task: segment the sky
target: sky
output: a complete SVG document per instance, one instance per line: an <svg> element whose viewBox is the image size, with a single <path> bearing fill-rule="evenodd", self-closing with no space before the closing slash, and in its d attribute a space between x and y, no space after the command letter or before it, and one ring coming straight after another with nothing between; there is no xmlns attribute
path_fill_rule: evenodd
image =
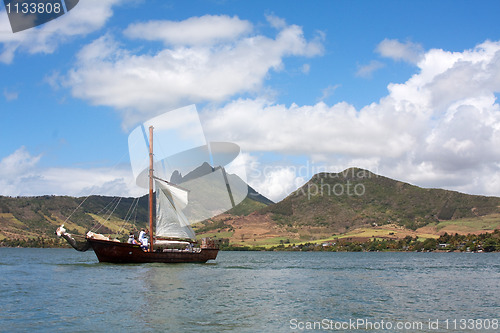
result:
<svg viewBox="0 0 500 333"><path fill-rule="evenodd" d="M500 38L500 1L318 1L142 0L80 0L77 6L63 16L35 28L13 34L4 7L0 5L0 196L59 195L86 196L90 194L132 196L145 194L144 190L136 186L129 163L127 137L137 125L165 112L196 103L207 141L233 142L241 147L240 163L245 164L248 184L270 199L279 201L306 182L317 172L340 172L349 167L365 168L377 174L424 187L449 189L471 194L500 196Z"/></svg>

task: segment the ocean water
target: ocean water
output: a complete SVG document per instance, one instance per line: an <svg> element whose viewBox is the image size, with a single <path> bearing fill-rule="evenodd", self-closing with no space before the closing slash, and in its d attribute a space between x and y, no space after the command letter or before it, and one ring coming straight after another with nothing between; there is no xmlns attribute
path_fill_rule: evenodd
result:
<svg viewBox="0 0 500 333"><path fill-rule="evenodd" d="M333 331L412 332L500 332L500 253L469 254L463 253L338 253L316 252L220 252L216 261L203 264L151 264L123 265L98 263L93 251L82 253L69 249L22 249L0 248L0 331L12 332L292 332Z"/></svg>

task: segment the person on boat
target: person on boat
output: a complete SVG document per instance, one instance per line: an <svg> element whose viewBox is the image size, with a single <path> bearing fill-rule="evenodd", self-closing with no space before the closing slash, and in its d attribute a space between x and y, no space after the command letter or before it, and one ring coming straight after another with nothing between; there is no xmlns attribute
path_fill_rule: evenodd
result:
<svg viewBox="0 0 500 333"><path fill-rule="evenodd" d="M147 251L148 251L148 238L144 235L142 239L140 239L141 243L141 245L140 246L142 250Z"/></svg>
<svg viewBox="0 0 500 333"><path fill-rule="evenodd" d="M146 230L143 228L140 233L138 239L139 243L141 244L141 248L146 251L148 250L148 242Z"/></svg>
<svg viewBox="0 0 500 333"><path fill-rule="evenodd" d="M128 242L130 244L140 244L135 240L135 236L133 232L130 232Z"/></svg>
<svg viewBox="0 0 500 333"><path fill-rule="evenodd" d="M138 240L141 244L143 239L144 238L146 237L146 233L145 229L141 229L141 232L139 234Z"/></svg>

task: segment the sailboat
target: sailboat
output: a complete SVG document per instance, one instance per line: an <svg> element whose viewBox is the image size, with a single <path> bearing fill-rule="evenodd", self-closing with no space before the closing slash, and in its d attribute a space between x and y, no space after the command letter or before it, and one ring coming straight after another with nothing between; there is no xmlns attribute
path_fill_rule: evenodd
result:
<svg viewBox="0 0 500 333"><path fill-rule="evenodd" d="M224 167L210 168L211 173L196 177L179 185L172 182L172 178L183 178L175 167L193 170L193 166L210 156L210 161L222 163L232 160L239 154L239 146L229 143L211 143L165 155L158 154L160 160L155 163L153 149L153 135L155 127L150 124L148 136L143 125L133 131L129 137L129 149L131 161L137 184L144 187L147 178L149 193L149 232L150 246L146 249L137 244L126 243L89 231L83 240L68 233L62 224L55 233L65 239L74 248L79 251L94 250L99 262L116 263L202 263L216 259L219 249L217 243L209 237L197 241L191 224L221 213L241 202L247 196L247 185L238 178L239 182L231 181L225 171ZM148 148L149 165L135 161L134 156L140 155L133 148L133 137L139 138L141 148ZM178 119L182 117L197 120L198 118L191 116L195 110L193 106L170 112L168 117ZM191 122L183 132L193 133L195 127ZM170 182L163 178L169 173L171 177ZM160 128L165 127L163 123L158 122ZM196 143L204 143L199 140L195 140ZM153 200L156 190L156 200ZM204 161L202 166L208 164Z"/></svg>

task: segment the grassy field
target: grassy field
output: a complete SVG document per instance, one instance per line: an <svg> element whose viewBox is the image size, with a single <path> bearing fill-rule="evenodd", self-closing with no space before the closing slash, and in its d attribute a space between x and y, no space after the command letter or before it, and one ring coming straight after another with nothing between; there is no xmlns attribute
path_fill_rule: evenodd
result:
<svg viewBox="0 0 500 333"><path fill-rule="evenodd" d="M489 231L494 230L500 228L500 214L492 214L484 216L473 218L468 218L446 221L441 221L435 226L438 231L445 231L449 233L473 233Z"/></svg>
<svg viewBox="0 0 500 333"><path fill-rule="evenodd" d="M432 233L424 231L415 231L395 226L391 226L374 227L358 228L349 232L325 238L307 241L296 239L292 239L285 237L278 237L263 239L241 241L236 239L231 241L231 245L250 246L257 246L267 248L279 245L285 243L285 246L292 244L298 245L311 244L319 244L331 242L335 242L339 240L367 240L369 239L374 240L391 239L398 240L410 236L413 238L417 237L419 241L423 241L427 239L436 239L440 237L439 233ZM453 226L454 230L458 226L462 225L468 228L467 230L479 233L487 231L493 231L499 224L493 220L480 225L474 225L472 221L460 220L458 224L446 223L437 225L442 227L449 226ZM230 238L230 235L224 236L220 233L221 237L225 237ZM214 235L218 233L214 233L206 236Z"/></svg>
<svg viewBox="0 0 500 333"><path fill-rule="evenodd" d="M230 238L232 237L234 233L232 232L207 232L209 233L198 234L195 236L199 239L206 237L217 238Z"/></svg>
<svg viewBox="0 0 500 333"><path fill-rule="evenodd" d="M251 246L262 247L267 248L280 245L283 244L286 246L293 244L300 244L300 240L296 239L292 239L285 237L275 237L271 238L261 239L256 239L255 241L252 239L245 240L244 242L237 242L231 243L232 245Z"/></svg>
<svg viewBox="0 0 500 333"><path fill-rule="evenodd" d="M9 213L0 213L0 240L5 239L15 238L19 235L23 235L27 237L36 237L39 235L30 231L26 224L18 220L13 214Z"/></svg>
<svg viewBox="0 0 500 333"><path fill-rule="evenodd" d="M413 230L397 225L393 224L371 227L365 227L357 228L341 234L327 235L324 233L311 233L311 230L307 230L303 236L300 230L295 237L290 234L280 233L271 236L257 233L248 224L249 229L242 232L236 229L237 232L229 232L225 231L219 232L213 231L198 235L198 237L207 237L228 238L232 246L239 246L262 247L267 248L284 244L286 246L293 244L297 245L312 244L319 244L331 242L336 242L340 240L360 242L364 242L370 240L381 240L386 239L399 240L409 236L413 238L417 238L421 241L428 239L436 239L446 232L449 234L477 234L494 231L496 229L500 228L500 214L491 214L482 217L468 218L445 221L428 225L417 230ZM311 236L316 235L317 240Z"/></svg>

